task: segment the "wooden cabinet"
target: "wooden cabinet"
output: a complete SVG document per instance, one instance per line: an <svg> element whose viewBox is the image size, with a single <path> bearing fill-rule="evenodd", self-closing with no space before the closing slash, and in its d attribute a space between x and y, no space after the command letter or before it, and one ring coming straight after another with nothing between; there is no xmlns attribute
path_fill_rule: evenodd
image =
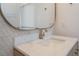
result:
<svg viewBox="0 0 79 59"><path fill-rule="evenodd" d="M70 52L69 52L68 56L78 56L79 54L78 41L74 46L74 48L73 46Z"/></svg>

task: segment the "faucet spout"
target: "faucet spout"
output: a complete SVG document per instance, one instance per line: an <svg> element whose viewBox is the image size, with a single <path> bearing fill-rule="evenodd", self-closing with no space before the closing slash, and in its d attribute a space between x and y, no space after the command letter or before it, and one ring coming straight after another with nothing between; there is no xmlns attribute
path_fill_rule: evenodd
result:
<svg viewBox="0 0 79 59"><path fill-rule="evenodd" d="M43 39L44 34L43 29L40 29L39 32L39 39Z"/></svg>
<svg viewBox="0 0 79 59"><path fill-rule="evenodd" d="M46 28L44 32L44 29L39 29L39 39L43 39L44 35L45 37L45 32L47 32Z"/></svg>

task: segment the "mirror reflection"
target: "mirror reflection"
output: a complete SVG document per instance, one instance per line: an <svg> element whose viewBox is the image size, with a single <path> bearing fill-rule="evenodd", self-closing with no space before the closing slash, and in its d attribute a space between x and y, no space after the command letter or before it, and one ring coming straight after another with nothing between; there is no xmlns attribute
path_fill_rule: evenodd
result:
<svg viewBox="0 0 79 59"><path fill-rule="evenodd" d="M27 30L39 28L47 28L51 27L54 23L55 19L55 4L53 3L2 3L1 6L1 11L3 15L9 24L16 28L21 29Z"/></svg>

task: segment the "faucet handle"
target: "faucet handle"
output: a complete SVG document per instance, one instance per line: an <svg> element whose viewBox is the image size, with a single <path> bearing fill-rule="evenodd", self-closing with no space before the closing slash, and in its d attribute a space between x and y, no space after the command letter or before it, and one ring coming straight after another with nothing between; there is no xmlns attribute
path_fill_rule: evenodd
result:
<svg viewBox="0 0 79 59"><path fill-rule="evenodd" d="M45 31L42 31L42 36L45 36Z"/></svg>
<svg viewBox="0 0 79 59"><path fill-rule="evenodd" d="M46 30L45 28L45 32L48 32L47 28Z"/></svg>

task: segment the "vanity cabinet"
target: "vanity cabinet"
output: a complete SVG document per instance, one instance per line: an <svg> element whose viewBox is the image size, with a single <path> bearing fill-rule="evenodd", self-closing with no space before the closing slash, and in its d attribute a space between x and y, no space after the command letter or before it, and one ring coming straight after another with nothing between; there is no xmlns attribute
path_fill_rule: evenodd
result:
<svg viewBox="0 0 79 59"><path fill-rule="evenodd" d="M24 54L23 54L14 48L14 56L24 56Z"/></svg>
<svg viewBox="0 0 79 59"><path fill-rule="evenodd" d="M79 54L78 41L73 47L69 53L68 56L78 56Z"/></svg>

